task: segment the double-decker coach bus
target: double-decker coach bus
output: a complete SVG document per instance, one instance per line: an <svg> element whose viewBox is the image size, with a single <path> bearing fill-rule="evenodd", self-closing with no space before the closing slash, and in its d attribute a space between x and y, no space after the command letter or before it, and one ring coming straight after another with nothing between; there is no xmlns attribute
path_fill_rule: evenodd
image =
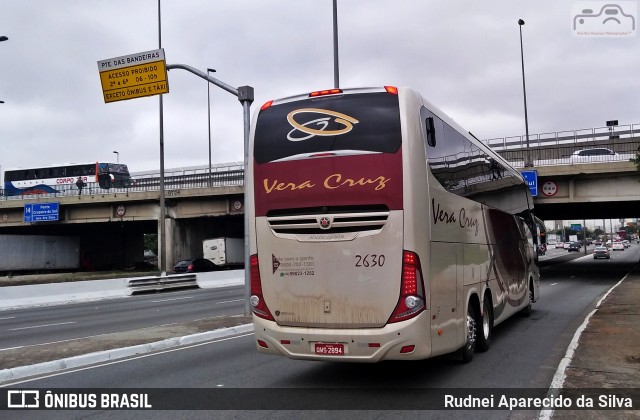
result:
<svg viewBox="0 0 640 420"><path fill-rule="evenodd" d="M131 183L131 178L127 165L115 163L91 162L93 163L68 164L6 170L4 174L4 183L5 195L10 196L23 195L60 193L74 188L76 182L79 176L86 183L97 183L100 188L107 189L114 187L118 188L129 187Z"/></svg>
<svg viewBox="0 0 640 420"><path fill-rule="evenodd" d="M250 297L258 351L301 359L374 362L386 359L422 359L458 351L464 361L471 360L475 351L487 351L495 326L520 311L529 312L538 295L539 281L531 194L521 175L504 160L411 89L388 87L322 91L268 102L254 115L250 143L247 208L250 222Z"/></svg>

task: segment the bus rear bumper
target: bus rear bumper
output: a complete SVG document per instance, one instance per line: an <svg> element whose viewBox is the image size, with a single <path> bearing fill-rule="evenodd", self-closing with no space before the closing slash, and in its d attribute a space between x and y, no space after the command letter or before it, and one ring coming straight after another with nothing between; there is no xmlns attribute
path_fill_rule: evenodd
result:
<svg viewBox="0 0 640 420"><path fill-rule="evenodd" d="M430 358L431 354L429 336L429 312L425 311L411 320L387 325L381 328L359 328L345 329L313 328L280 326L275 322L253 316L254 330L258 352L268 354L281 355L294 359L354 362L377 362L383 360L414 360Z"/></svg>

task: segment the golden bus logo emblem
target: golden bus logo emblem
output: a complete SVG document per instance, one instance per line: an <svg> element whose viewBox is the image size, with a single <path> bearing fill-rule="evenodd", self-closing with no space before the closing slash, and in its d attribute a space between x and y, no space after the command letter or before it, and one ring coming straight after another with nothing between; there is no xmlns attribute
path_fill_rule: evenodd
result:
<svg viewBox="0 0 640 420"><path fill-rule="evenodd" d="M287 139L294 142L307 140L315 136L330 136L341 135L350 132L353 128L353 124L359 123L358 120L345 114L338 112L324 109L310 108L305 108L292 111L287 115L287 120L293 128L287 135ZM320 114L321 117L306 122L300 123L295 119L296 115L305 113ZM339 124L340 128L327 130L331 121L334 124ZM299 132L306 134L306 136L300 136Z"/></svg>

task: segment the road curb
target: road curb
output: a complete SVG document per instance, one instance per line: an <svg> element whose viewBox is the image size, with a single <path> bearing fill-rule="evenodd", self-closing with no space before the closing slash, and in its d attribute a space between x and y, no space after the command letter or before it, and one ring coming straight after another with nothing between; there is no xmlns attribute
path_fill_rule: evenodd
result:
<svg viewBox="0 0 640 420"><path fill-rule="evenodd" d="M0 370L0 382L13 381L33 376L57 372L63 370L81 368L93 364L119 360L125 358L187 345L195 344L215 339L228 337L239 334L253 332L253 324L244 324L237 326L184 336L170 338L155 342L93 353L30 365Z"/></svg>

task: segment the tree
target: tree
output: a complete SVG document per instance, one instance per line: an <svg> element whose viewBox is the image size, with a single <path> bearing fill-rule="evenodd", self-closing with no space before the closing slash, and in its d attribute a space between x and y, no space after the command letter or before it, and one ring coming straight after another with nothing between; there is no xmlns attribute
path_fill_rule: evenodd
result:
<svg viewBox="0 0 640 420"><path fill-rule="evenodd" d="M640 146L638 150L636 153L635 157L629 160L635 164L639 172L640 170Z"/></svg>
<svg viewBox="0 0 640 420"><path fill-rule="evenodd" d="M144 248L151 251L155 254L157 255L158 253L158 235L156 234L145 234L144 237Z"/></svg>

